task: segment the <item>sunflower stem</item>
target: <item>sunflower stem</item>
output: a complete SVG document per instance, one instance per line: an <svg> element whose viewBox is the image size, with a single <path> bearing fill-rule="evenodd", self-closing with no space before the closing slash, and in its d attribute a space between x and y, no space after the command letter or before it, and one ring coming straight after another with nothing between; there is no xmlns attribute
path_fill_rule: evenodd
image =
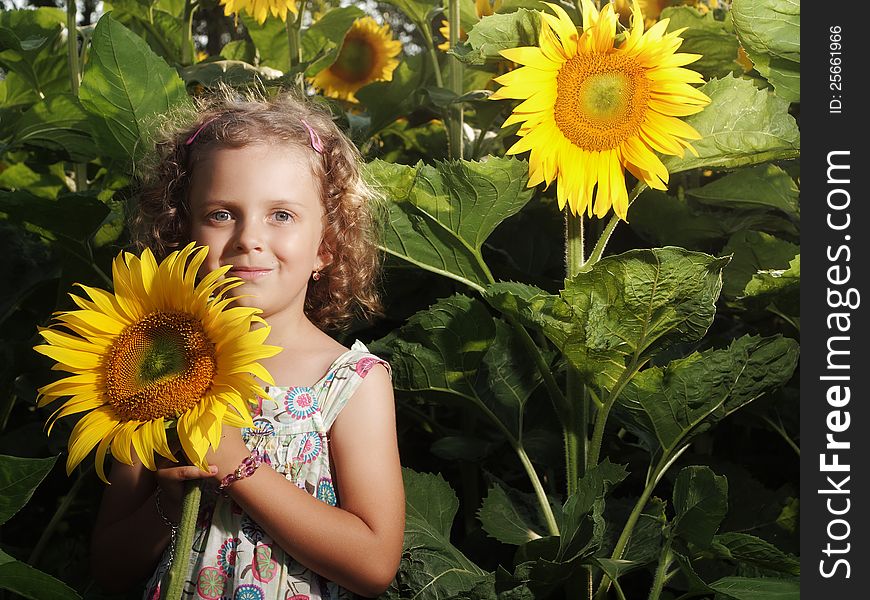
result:
<svg viewBox="0 0 870 600"><path fill-rule="evenodd" d="M460 161L463 157L463 127L464 115L462 103L455 102L448 108L449 125L448 129L449 137L449 154L452 159ZM460 16L460 7L459 0L449 0L448 9L449 31L449 45L454 48L459 42ZM449 88L457 96L461 96L463 92L463 64L454 56L450 56L449 61Z"/></svg>
<svg viewBox="0 0 870 600"><path fill-rule="evenodd" d="M193 64L193 52L194 46L192 32L192 25L193 17L197 7L197 2L191 2L191 0L185 0L183 17L185 24L183 31L183 37L181 47L181 54L180 61L182 66L188 66Z"/></svg>
<svg viewBox="0 0 870 600"><path fill-rule="evenodd" d="M576 492L578 479L585 473L587 446L587 435L589 407L585 387L573 366L569 365L566 377L566 392L568 413L563 420L567 425L565 430L566 478L566 489L569 496ZM569 209L565 212L566 242L566 279L571 279L578 273L584 262L584 219L582 214L574 215Z"/></svg>
<svg viewBox="0 0 870 600"><path fill-rule="evenodd" d="M588 259L583 265L583 267L590 267L595 264L601 259L612 234L621 219L614 213L599 238ZM648 186L643 182L638 182L629 195L629 207Z"/></svg>
<svg viewBox="0 0 870 600"><path fill-rule="evenodd" d="M75 0L67 0L66 8L67 26L67 56L70 79L71 91L74 96L78 98L80 84L81 70L77 45L78 41L77 18L77 6ZM81 192L87 190L86 164L77 162L72 164L76 191Z"/></svg>
<svg viewBox="0 0 870 600"><path fill-rule="evenodd" d="M176 539L170 542L174 547L173 558L167 575L165 592L162 596L163 600L170 600L182 597L186 578L190 554L194 536L201 496L201 483L197 481L187 481L185 487L181 516Z"/></svg>
<svg viewBox="0 0 870 600"><path fill-rule="evenodd" d="M423 36L433 68L437 87L443 87L443 82L438 55L431 32L429 29L430 23L417 23L418 29Z"/></svg>

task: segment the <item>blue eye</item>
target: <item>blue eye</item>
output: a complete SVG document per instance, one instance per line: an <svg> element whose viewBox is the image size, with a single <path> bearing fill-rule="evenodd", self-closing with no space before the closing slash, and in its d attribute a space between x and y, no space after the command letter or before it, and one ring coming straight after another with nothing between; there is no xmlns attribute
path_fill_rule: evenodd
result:
<svg viewBox="0 0 870 600"><path fill-rule="evenodd" d="M231 216L229 212L225 210L219 210L210 214L209 217L211 220L219 222L225 222L229 220Z"/></svg>
<svg viewBox="0 0 870 600"><path fill-rule="evenodd" d="M283 222L289 222L293 220L292 214L287 211L281 210L275 212L274 217L276 221Z"/></svg>

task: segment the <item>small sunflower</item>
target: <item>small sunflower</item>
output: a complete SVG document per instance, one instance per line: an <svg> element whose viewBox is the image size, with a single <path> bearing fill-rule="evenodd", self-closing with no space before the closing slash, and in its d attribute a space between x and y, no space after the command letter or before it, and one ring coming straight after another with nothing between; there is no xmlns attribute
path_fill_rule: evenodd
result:
<svg viewBox="0 0 870 600"><path fill-rule="evenodd" d="M704 83L701 74L681 67L698 59L700 55L675 53L682 42L678 32L666 33L667 20L661 21L645 33L639 6L634 1L632 26L620 46L614 48L617 20L611 3L599 12L590 0L582 0L584 27L581 34L561 6L547 4L557 15L543 14L540 47L519 47L500 52L506 58L523 66L494 80L502 86L491 99L523 99L502 126L521 123L518 142L508 150L508 155L531 151L529 187L558 179L557 194L560 209L568 204L574 214L586 212L602 218L612 206L619 218L626 219L628 204L624 168L655 189L667 189L668 172L655 152L682 156L685 148L695 152L688 140L699 139L697 131L677 118L697 113L711 100L689 84Z"/></svg>
<svg viewBox="0 0 870 600"><path fill-rule="evenodd" d="M64 397L71 397L47 419L48 432L58 418L87 411L72 430L66 467L68 475L96 446L96 472L105 482L104 459L110 446L114 458L132 465L131 445L146 468L155 469L154 452L175 461L167 442L166 427L174 424L185 455L191 463L206 471L205 455L209 447L218 448L222 423L237 427L254 426L245 401L267 396L251 375L273 384L269 374L257 361L274 355L281 349L263 344L271 329L257 316L258 308L227 307L235 299L224 295L242 283L238 278L223 278L229 266L210 272L197 285L195 279L209 249L191 244L158 263L148 249L140 257L122 252L113 262L114 293L81 285L90 300L70 295L80 310L57 313L55 326L39 331L46 343L34 349L58 362L53 368L73 374L40 388L39 407ZM263 323L262 328L250 329L253 322Z"/></svg>
<svg viewBox="0 0 870 600"><path fill-rule="evenodd" d="M298 9L296 0L220 0L220 5L224 6L225 15L237 14L243 10L255 19L261 25L264 23L269 13L285 22L286 22L288 11L294 15L298 15Z"/></svg>
<svg viewBox="0 0 870 600"><path fill-rule="evenodd" d="M393 39L388 25L379 26L372 17L363 17L356 20L347 33L335 62L329 67L315 76L312 81L313 85L322 91L326 96L356 102L355 93L364 86L375 81L391 81L393 72L400 62L395 58L402 49L401 42Z"/></svg>

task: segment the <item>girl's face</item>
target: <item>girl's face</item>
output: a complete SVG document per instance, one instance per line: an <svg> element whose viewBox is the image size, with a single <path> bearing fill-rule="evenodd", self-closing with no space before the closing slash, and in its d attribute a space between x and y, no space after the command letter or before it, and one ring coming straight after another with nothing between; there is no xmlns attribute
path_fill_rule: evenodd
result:
<svg viewBox="0 0 870 600"><path fill-rule="evenodd" d="M234 295L251 295L238 300L238 305L262 308L264 318L277 316L301 317L308 283L313 271L322 269L326 264L321 252L321 243L324 227L324 213L317 184L305 151L290 145L269 146L258 144L239 148L226 148L213 150L193 170L189 199L192 226L191 240L210 247L203 269L210 271L225 265L233 265L227 276L241 277L246 282L232 291Z"/></svg>

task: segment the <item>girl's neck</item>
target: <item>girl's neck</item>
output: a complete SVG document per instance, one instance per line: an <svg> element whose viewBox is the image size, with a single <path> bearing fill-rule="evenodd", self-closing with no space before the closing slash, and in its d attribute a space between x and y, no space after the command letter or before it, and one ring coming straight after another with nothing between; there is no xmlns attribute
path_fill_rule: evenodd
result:
<svg viewBox="0 0 870 600"><path fill-rule="evenodd" d="M286 313L270 316L265 319L271 328L270 333L265 343L288 349L304 343L321 332L301 311L297 316Z"/></svg>

